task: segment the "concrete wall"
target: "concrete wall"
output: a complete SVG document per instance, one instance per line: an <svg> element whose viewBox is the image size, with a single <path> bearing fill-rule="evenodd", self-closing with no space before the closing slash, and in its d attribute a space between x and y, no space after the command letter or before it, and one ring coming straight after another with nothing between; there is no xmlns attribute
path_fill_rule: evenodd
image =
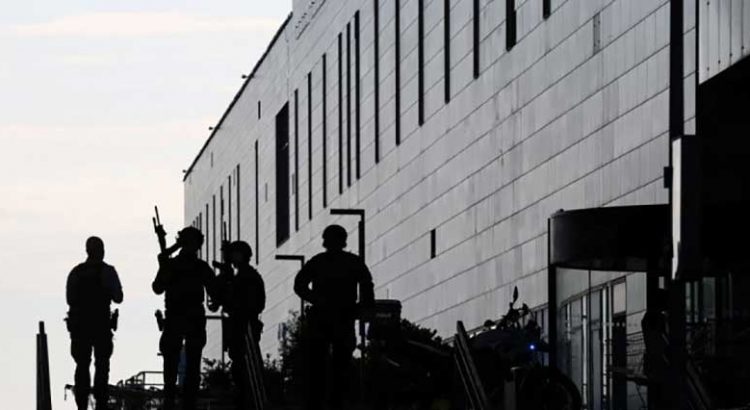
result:
<svg viewBox="0 0 750 410"><path fill-rule="evenodd" d="M299 304L291 288L297 265L273 260L276 253L314 254L321 251L320 233L325 226L336 221L351 230L350 248L356 249L356 217L330 217L330 208L364 208L367 216L367 261L374 274L377 296L402 299L405 317L450 336L459 318L470 328L502 314L516 285L523 301L533 306L546 303L547 217L556 210L615 205L666 203L668 191L663 188L662 170L668 163L669 4L667 0L552 0L552 15L544 21L541 0L517 0L518 44L506 52L505 1L480 0L480 76L474 80L472 49L473 16L471 0L450 0L450 103L444 103L444 3L440 0L424 0L424 53L425 124L418 126L417 45L418 0L401 0L401 145L395 145L395 0L380 0L379 55L374 56L373 0L326 0L297 39L292 27L286 26L198 158L185 180L185 220L192 224L240 164L241 237L255 247L255 229L259 229L259 265L268 293L262 349L275 354L278 327ZM359 9L361 21L361 177L338 191L338 34L343 32L345 57L347 23L354 29L354 14ZM292 237L277 249L275 233L275 114L290 101L290 169L294 172L294 89L298 89L299 230L295 230L294 192L290 200ZM312 176L308 175L307 74L312 72ZM322 54L327 55L327 134L322 136ZM255 222L255 185L253 145L259 141L259 227ZM380 163L374 163L374 110L380 111ZM380 63L380 105L374 107L374 58ZM323 208L323 155L328 163L327 183L328 207ZM430 259L429 231L436 229L437 256ZM686 56L686 85L695 65L693 52ZM686 18L686 45L694 35L694 19ZM312 220L308 216L308 182L312 180ZM692 119L690 90L686 92L688 124ZM356 134L344 107L343 126ZM262 118L257 117L257 101L262 101ZM321 151L323 137L327 138L327 152ZM350 118L355 118L353 94ZM345 63L343 99L346 104Z"/></svg>

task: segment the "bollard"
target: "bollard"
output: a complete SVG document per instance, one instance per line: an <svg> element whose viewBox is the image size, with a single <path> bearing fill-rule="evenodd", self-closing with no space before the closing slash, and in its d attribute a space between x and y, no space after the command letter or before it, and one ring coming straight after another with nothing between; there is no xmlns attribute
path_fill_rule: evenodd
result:
<svg viewBox="0 0 750 410"><path fill-rule="evenodd" d="M37 410L51 410L50 374L49 369L49 363L47 337L45 331L44 321L39 321L39 332L37 335Z"/></svg>

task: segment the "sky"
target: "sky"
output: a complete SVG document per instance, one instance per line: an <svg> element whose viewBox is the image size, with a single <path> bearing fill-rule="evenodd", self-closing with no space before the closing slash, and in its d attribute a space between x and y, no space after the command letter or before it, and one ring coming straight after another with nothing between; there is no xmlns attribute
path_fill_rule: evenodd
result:
<svg viewBox="0 0 750 410"><path fill-rule="evenodd" d="M53 408L75 409L71 395L64 401L64 385L73 383L73 361L69 354L69 337L63 321L67 308L64 295L66 277L72 267L85 259L84 242L89 235L99 235L105 242L107 262L117 267L126 297L120 309L120 328L116 335L110 382L114 383L144 370L160 370L157 329L152 313L164 303L149 290L157 267L156 256L158 246L149 220L157 203L168 234L173 237L183 221L182 171L188 167L242 83L241 75L250 71L291 8L291 0L219 0L105 1L83 0L0 0L0 205L0 261L4 270L0 276L0 370L0 391L4 408L31 409L35 407L35 337L38 321L46 321L49 344Z"/></svg>

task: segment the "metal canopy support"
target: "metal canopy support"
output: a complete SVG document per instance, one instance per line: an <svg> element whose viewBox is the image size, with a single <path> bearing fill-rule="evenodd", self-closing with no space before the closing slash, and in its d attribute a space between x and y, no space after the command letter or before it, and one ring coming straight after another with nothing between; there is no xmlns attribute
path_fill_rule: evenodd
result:
<svg viewBox="0 0 750 410"><path fill-rule="evenodd" d="M292 254L279 254L275 255L275 260L294 261L298 261L300 264L300 270L304 265L306 260L304 255ZM304 300L300 298L300 318L304 318L305 302Z"/></svg>

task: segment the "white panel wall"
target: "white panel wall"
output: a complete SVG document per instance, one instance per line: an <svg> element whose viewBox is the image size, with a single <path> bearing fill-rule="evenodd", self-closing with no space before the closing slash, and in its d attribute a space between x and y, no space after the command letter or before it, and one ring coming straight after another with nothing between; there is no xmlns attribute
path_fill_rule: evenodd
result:
<svg viewBox="0 0 750 410"><path fill-rule="evenodd" d="M711 78L746 56L750 53L750 3L743 0L699 0L700 49L701 48L699 61L700 65L700 72L699 79L701 83Z"/></svg>
<svg viewBox="0 0 750 410"><path fill-rule="evenodd" d="M380 107L374 107L373 0L326 0L299 38L286 28L191 171L185 183L186 220L192 222L238 163L242 170L242 238L255 247L254 171L253 143L260 141L260 268L268 293L263 350L275 353L278 326L299 303L291 288L297 265L272 259L276 253L314 254L321 251L320 233L325 226L336 221L351 230L350 248L357 249L354 217L331 218L330 207L364 208L367 215L367 261L374 274L377 296L401 299L406 318L450 336L459 318L471 328L502 313L516 284L530 307L546 303L547 216L559 209L667 202L661 171L668 161L669 0L553 0L550 19L541 19L541 0L517 0L518 44L506 52L505 1L480 0L480 77L472 78L472 0L450 0L451 101L444 103L443 0L425 0L425 125L417 125L417 0L401 0L401 145L395 145L395 0L380 0ZM357 9L361 19L361 178L338 191L338 33L343 32L346 57L346 23L353 25ZM292 208L292 237L278 249L275 244L274 116L287 100L290 104L290 144L294 144L294 90L299 89L299 231L295 231ZM322 53L327 53L327 117L328 209L322 208ZM312 72L313 219L308 219L308 159L307 72ZM374 161L374 109L380 109L380 163ZM437 231L437 258L430 259L429 230ZM599 14L601 46L594 50L594 18ZM686 84L690 84L695 52L686 55ZM695 17L686 12L686 44L693 30ZM262 100L262 119L257 119L256 101ZM345 105L342 127L349 127ZM294 152L292 148L289 168L293 169ZM343 100L346 105L345 64ZM350 117L354 120L354 92Z"/></svg>

